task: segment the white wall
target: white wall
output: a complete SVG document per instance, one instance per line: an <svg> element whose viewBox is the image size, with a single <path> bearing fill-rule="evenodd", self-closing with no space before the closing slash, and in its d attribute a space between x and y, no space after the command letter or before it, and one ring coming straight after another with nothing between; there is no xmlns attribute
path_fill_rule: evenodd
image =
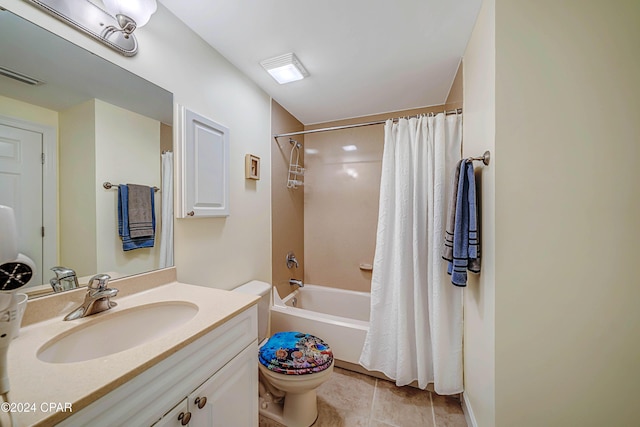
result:
<svg viewBox="0 0 640 427"><path fill-rule="evenodd" d="M250 153L261 157L263 171L270 171L270 98L245 76L159 4L157 11L146 26L136 31L140 48L139 54L132 58L125 58L24 2L0 0L0 5L42 26L174 93L174 102L181 104L230 128L231 160L231 214L228 218L177 220L175 226L175 257L179 281L228 289L252 279L271 281L270 210L270 178L267 173L257 182L244 180L244 155Z"/></svg>
<svg viewBox="0 0 640 427"><path fill-rule="evenodd" d="M495 173L500 154L496 155L495 140L495 0L485 0L480 12L463 60L464 115L463 126L463 156L479 156L486 150L490 150L492 158L488 166L477 165L476 170L481 223L481 275L471 274L465 291L464 312L464 380L465 385L464 400L467 415L473 417L479 427L495 426L495 396L496 392L495 377L495 284L496 280L495 213L496 206Z"/></svg>

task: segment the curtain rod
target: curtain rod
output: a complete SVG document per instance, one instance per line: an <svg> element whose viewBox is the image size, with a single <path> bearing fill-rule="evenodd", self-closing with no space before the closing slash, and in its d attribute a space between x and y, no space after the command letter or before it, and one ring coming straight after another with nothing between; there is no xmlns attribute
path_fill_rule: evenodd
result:
<svg viewBox="0 0 640 427"><path fill-rule="evenodd" d="M330 131L346 129L374 125L384 124L387 120L376 121L363 123L339 126L324 128L302 131L288 133L278 134L273 135L274 138L291 136L314 133ZM458 114L462 113L462 108L446 111L443 112L445 115ZM391 120L397 121L398 117Z"/></svg>

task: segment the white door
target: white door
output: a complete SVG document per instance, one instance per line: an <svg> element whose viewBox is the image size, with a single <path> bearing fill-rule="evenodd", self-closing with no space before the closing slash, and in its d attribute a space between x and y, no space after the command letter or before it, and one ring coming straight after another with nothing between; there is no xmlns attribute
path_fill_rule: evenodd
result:
<svg viewBox="0 0 640 427"><path fill-rule="evenodd" d="M29 285L39 285L43 283L43 274L42 270L43 262L43 206L42 202L43 168L43 133L36 132L0 124L0 204L12 207L15 214L18 231L18 250L33 260L36 265L36 270Z"/></svg>

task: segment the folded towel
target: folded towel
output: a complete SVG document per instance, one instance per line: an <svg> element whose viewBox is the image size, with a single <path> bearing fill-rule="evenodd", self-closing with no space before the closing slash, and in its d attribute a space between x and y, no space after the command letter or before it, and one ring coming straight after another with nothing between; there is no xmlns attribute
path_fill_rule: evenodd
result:
<svg viewBox="0 0 640 427"><path fill-rule="evenodd" d="M461 164L457 188L455 214L453 238L452 258L448 266L448 272L452 277L451 282L457 286L466 286L467 278L467 270L477 273L480 273L480 251L477 218L477 207L475 189L475 181L473 164L472 160L463 160Z"/></svg>
<svg viewBox="0 0 640 427"><path fill-rule="evenodd" d="M128 188L128 208L129 232L131 238L150 237L154 237L154 229L152 225L152 201L154 197L154 193L148 186L132 184L127 184Z"/></svg>
<svg viewBox="0 0 640 427"><path fill-rule="evenodd" d="M466 160L462 159L457 162L455 171L451 186L451 192L449 198L448 211L448 216L446 226L442 255L442 259L453 262L453 244L455 220L455 216L457 201L458 184L459 180L461 166Z"/></svg>
<svg viewBox="0 0 640 427"><path fill-rule="evenodd" d="M133 238L130 236L129 225L129 190L128 185L120 184L118 188L118 232L123 244L123 250L127 251L136 249L154 247L154 234L150 237L141 237ZM152 188L149 188L151 209L151 226L152 230L155 230L155 213L154 192Z"/></svg>

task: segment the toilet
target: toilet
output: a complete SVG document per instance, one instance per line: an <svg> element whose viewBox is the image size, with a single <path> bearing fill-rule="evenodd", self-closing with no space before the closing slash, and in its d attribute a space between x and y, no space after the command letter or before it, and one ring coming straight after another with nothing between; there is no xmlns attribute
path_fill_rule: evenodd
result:
<svg viewBox="0 0 640 427"><path fill-rule="evenodd" d="M258 281L251 281L233 290L235 291L259 296L258 309L258 320L259 352L257 356L260 382L259 387L260 414L290 427L309 427L317 420L317 404L316 389L330 377L334 364L331 349L322 339L300 331L277 332L272 337L267 337L271 291L271 284Z"/></svg>

